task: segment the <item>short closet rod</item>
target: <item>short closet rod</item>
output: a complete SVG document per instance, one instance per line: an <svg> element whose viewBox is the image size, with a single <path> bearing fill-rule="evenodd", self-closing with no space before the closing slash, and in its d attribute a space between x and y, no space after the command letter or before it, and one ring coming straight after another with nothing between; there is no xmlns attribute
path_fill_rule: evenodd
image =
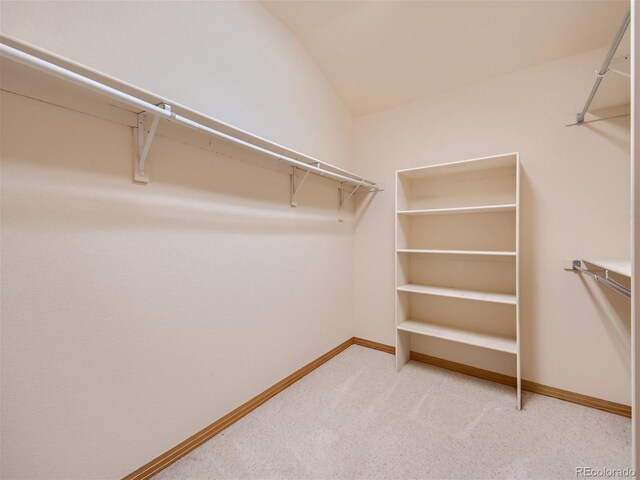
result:
<svg viewBox="0 0 640 480"><path fill-rule="evenodd" d="M621 41L630 23L630 9L628 9L625 15L618 31L599 71L596 73L597 77L587 100L581 112L576 115L576 123L579 124L583 123L586 114L593 100L602 81L602 79L609 69L610 64Z"/></svg>
<svg viewBox="0 0 640 480"><path fill-rule="evenodd" d="M4 44L0 44L0 56L4 57L63 79L110 97L143 111L171 121L215 136L310 172L336 181L366 188L377 192L382 189L376 183L347 172L348 176L337 173L321 168L322 163L318 161L318 166L309 164L271 151L265 148L258 146L211 128L165 109L81 75Z"/></svg>
<svg viewBox="0 0 640 480"><path fill-rule="evenodd" d="M582 262L579 260L573 260L572 270L574 271L582 273L592 277L595 281L612 289L618 293L628 298L631 298L631 294L630 290L625 287L617 282L609 278L609 271L605 269L605 277L601 276L594 272L589 270L582 267Z"/></svg>

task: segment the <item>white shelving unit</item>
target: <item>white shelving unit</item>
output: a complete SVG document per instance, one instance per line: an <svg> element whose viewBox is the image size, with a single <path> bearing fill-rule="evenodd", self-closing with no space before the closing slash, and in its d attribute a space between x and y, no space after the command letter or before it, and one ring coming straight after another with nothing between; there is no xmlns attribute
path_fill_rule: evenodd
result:
<svg viewBox="0 0 640 480"><path fill-rule="evenodd" d="M517 380L517 409L521 407L520 338L518 293L519 245L519 188L520 170L518 153L396 171L396 358L398 371L409 360L413 342L426 337L496 352L514 357Z"/></svg>

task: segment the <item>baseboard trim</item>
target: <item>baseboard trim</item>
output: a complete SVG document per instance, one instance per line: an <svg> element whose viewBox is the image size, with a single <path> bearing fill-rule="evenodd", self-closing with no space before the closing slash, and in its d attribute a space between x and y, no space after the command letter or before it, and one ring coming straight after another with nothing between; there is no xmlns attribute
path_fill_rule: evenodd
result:
<svg viewBox="0 0 640 480"><path fill-rule="evenodd" d="M147 480L204 443L285 389L352 345L357 345L395 355L395 347L357 337L353 337L298 370L234 410L123 478L123 480ZM522 380L522 389L577 404L624 416L631 417L631 407L626 405L539 384L531 381ZM409 359L506 385L515 386L516 381L514 377L412 351Z"/></svg>
<svg viewBox="0 0 640 480"><path fill-rule="evenodd" d="M627 417L631 417L631 406L605 400L545 385L522 379L522 389L530 392L544 395L584 406L597 409ZM461 373L486 380L515 387L517 382L515 377L494 372L436 357L412 351L410 354L410 359Z"/></svg>
<svg viewBox="0 0 640 480"><path fill-rule="evenodd" d="M373 349L385 352L391 354L395 355L395 347L388 345L368 340L357 337L353 337L353 344Z"/></svg>
<svg viewBox="0 0 640 480"><path fill-rule="evenodd" d="M632 407L628 405L618 403L565 390L522 379L522 389L531 392L556 398L573 403L627 417L631 418L632 414Z"/></svg>
<svg viewBox="0 0 640 480"><path fill-rule="evenodd" d="M516 387L516 378L512 376L502 374L456 362L417 352L410 351L410 359L416 361L464 374L485 380Z"/></svg>
<svg viewBox="0 0 640 480"><path fill-rule="evenodd" d="M144 480L149 479L185 455L206 442L225 429L291 385L349 347L354 344L354 338L351 338L293 373L234 410L177 445L168 451L160 455L135 471L123 478L123 480Z"/></svg>

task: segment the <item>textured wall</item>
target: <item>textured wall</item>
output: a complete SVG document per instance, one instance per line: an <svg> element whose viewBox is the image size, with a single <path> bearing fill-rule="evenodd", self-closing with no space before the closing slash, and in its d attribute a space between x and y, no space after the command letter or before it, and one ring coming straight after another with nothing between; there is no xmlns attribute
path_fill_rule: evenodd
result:
<svg viewBox="0 0 640 480"><path fill-rule="evenodd" d="M94 104L92 99L26 77L18 79L3 67L3 88L2 99L2 478L118 478L129 473L312 360L352 336L353 222L348 208L343 223L338 222L337 183L311 176L300 195L298 209L289 207L289 171L241 150L176 127L162 126L149 154L151 182L145 186L131 183L135 115ZM90 3L2 3L2 32L30 42L327 161L346 166L350 155L351 117L297 41L257 3Z"/></svg>
<svg viewBox="0 0 640 480"><path fill-rule="evenodd" d="M389 187L371 204L356 231L355 322L356 335L386 343L394 343L394 170L518 151L522 165L521 230L521 312L523 377L531 381L623 403L630 404L630 344L629 301L607 289L603 290L589 280L564 271L572 258L629 259L630 239L629 116L569 128L593 83L593 68L600 63L605 51L599 50L533 68L372 115L356 119L356 169ZM414 343L414 350L514 375L513 356L434 340ZM606 100L610 86L604 81L598 101Z"/></svg>

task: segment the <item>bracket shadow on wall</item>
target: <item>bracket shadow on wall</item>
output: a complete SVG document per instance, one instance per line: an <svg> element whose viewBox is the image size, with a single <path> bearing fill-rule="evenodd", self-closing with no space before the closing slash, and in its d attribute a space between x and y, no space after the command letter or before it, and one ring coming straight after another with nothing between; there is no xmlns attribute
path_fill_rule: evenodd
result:
<svg viewBox="0 0 640 480"><path fill-rule="evenodd" d="M297 206L297 195L309 174L318 175L340 183L339 196L339 206L341 210L344 202L360 189L368 193L384 190L377 183L338 167L292 150L198 112L116 79L6 36L1 36L0 57L53 76L108 98L133 109L137 114L138 140L138 151L134 161L134 181L145 184L149 182L146 167L147 158L160 120L176 123L253 151L265 156L288 164L292 166L291 180L290 203L292 207ZM296 182L296 169L306 172L301 181ZM353 187L345 197L345 185Z"/></svg>

